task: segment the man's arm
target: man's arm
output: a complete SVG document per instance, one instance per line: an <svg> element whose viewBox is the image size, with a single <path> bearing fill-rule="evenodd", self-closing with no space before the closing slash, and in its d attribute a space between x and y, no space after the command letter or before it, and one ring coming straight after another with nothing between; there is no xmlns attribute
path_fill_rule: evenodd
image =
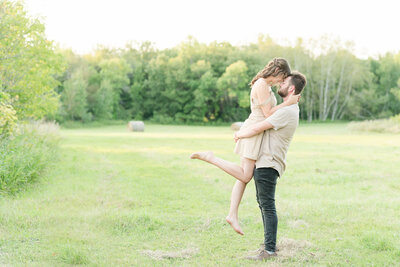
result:
<svg viewBox="0 0 400 267"><path fill-rule="evenodd" d="M265 120L264 120L246 129L241 130L236 133L235 134L235 139L238 139L251 137L260 133L266 130L273 128L273 125L267 121Z"/></svg>

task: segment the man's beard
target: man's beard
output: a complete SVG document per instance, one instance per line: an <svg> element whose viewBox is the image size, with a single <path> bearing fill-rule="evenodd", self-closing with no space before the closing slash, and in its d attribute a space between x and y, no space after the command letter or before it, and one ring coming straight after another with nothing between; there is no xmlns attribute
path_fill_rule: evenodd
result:
<svg viewBox="0 0 400 267"><path fill-rule="evenodd" d="M282 98L286 97L288 94L288 87L290 86L285 87L287 88L279 88L278 93Z"/></svg>

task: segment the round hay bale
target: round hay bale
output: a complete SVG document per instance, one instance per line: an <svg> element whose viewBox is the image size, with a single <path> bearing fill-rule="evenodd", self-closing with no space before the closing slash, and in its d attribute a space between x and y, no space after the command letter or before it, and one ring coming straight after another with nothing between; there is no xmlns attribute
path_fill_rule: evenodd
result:
<svg viewBox="0 0 400 267"><path fill-rule="evenodd" d="M234 131L239 131L243 124L243 122L233 122L235 123L231 124L231 129Z"/></svg>
<svg viewBox="0 0 400 267"><path fill-rule="evenodd" d="M144 130L144 122L142 121L129 121L128 125L128 129L131 131L138 131L143 132Z"/></svg>

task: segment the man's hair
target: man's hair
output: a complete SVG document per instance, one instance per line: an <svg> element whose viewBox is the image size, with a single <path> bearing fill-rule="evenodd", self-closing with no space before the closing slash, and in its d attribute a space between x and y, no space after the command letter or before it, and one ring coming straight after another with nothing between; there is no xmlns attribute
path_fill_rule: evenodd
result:
<svg viewBox="0 0 400 267"><path fill-rule="evenodd" d="M295 93L293 94L297 95L300 94L306 85L307 83L305 75L302 74L302 73L295 71L294 71L289 75L290 79L290 84L295 86Z"/></svg>

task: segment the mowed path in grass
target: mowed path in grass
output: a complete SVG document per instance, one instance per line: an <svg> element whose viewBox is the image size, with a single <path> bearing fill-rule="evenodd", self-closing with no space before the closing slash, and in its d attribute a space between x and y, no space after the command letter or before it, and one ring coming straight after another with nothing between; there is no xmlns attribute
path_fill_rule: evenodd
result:
<svg viewBox="0 0 400 267"><path fill-rule="evenodd" d="M233 178L214 167L202 162L188 159L191 152L210 149L223 158L239 163L238 156L233 153L232 131L228 127L173 126L147 125L145 132L129 133L125 126L61 130L62 139L59 159L42 180L15 197L0 199L0 265L19 266L65 266L79 264L93 266L250 266L263 264L250 262L241 258L258 248L263 239L262 221L256 201L254 183L250 182L243 198L239 216L246 236L238 236L224 221L228 210ZM278 182L276 197L279 220L278 241L281 255L268 263L275 266L329 265L338 266L390 266L399 264L400 254L400 135L347 132L345 124L301 124L289 149L287 173Z"/></svg>

